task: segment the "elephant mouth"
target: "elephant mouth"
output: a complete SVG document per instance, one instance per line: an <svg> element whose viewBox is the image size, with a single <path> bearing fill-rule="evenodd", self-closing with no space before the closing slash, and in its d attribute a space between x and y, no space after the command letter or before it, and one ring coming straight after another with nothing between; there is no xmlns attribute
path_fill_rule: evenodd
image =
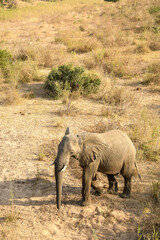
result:
<svg viewBox="0 0 160 240"><path fill-rule="evenodd" d="M78 154L72 153L70 156L70 160L74 159L79 160L80 155Z"/></svg>

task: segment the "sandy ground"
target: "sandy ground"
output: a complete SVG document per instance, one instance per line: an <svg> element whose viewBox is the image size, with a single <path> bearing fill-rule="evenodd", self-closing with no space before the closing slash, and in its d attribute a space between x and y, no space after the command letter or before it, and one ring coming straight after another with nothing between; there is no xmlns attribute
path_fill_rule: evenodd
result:
<svg viewBox="0 0 160 240"><path fill-rule="evenodd" d="M132 240L137 239L137 233L138 225L141 221L143 217L144 203L150 197L151 187L151 183L158 180L159 176L159 165L153 162L145 163L139 161L138 166L143 180L141 183L138 178L133 177L132 192L132 197L129 199L122 199L117 195L110 195L106 193L102 196L96 196L91 190L92 206L84 207L80 206L81 194L81 170L77 162L72 162L65 172L64 177L62 209L58 211L56 207L54 168L49 166L56 154L57 145L64 133L67 126L71 126L73 133L83 132L85 127L96 124L101 118L100 113L100 104L92 100L87 100L79 99L76 105L79 111L75 113L67 115L58 115L62 110L62 106L61 101L57 101L47 100L41 97L29 100L23 100L19 106L0 106L0 211L0 239L26 239L52 239L56 240L65 239L109 239ZM108 185L106 177L100 174L99 175L101 185ZM118 175L119 189L121 193L123 186L123 179ZM40 162L39 157L44 152L43 158Z"/></svg>

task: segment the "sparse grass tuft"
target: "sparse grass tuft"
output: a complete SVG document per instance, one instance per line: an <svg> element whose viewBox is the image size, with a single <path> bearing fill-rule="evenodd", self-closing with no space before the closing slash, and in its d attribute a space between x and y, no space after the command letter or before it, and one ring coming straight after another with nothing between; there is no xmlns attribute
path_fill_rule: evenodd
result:
<svg viewBox="0 0 160 240"><path fill-rule="evenodd" d="M160 6L153 6L149 8L149 13L151 14L155 14L160 13Z"/></svg>
<svg viewBox="0 0 160 240"><path fill-rule="evenodd" d="M45 157L45 154L43 149L41 149L38 153L38 160L40 161L44 161Z"/></svg>
<svg viewBox="0 0 160 240"><path fill-rule="evenodd" d="M18 219L18 215L11 213L7 214L5 216L5 221L6 223L10 223L14 222Z"/></svg>
<svg viewBox="0 0 160 240"><path fill-rule="evenodd" d="M69 101L67 101L64 105L63 103L63 107L58 111L58 115L63 116L65 115L70 116L74 116L78 111L77 107L74 105L76 105L70 98Z"/></svg>
<svg viewBox="0 0 160 240"><path fill-rule="evenodd" d="M156 227L153 225L152 228L148 229L147 230L148 224L147 227L142 226L141 228L139 225L138 230L138 240L159 240L160 235L158 234L160 234Z"/></svg>

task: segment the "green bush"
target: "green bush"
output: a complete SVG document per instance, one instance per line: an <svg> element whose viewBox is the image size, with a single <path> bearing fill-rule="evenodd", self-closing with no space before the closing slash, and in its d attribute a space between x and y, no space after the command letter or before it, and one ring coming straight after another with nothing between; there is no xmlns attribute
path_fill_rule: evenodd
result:
<svg viewBox="0 0 160 240"><path fill-rule="evenodd" d="M11 63L13 59L11 53L9 51L5 50L0 50L0 68L2 68L2 69L7 65Z"/></svg>
<svg viewBox="0 0 160 240"><path fill-rule="evenodd" d="M89 73L86 73L83 67L74 67L70 64L68 65L61 65L57 67L59 68L53 68L49 74L48 76L45 84L45 88L50 96L55 99L59 99L63 94L64 89L65 90L70 91L70 92L79 91L81 95L86 95L88 94L97 92L101 82L97 75Z"/></svg>
<svg viewBox="0 0 160 240"><path fill-rule="evenodd" d="M13 58L10 52L6 50L0 50L0 67L3 75L5 79L8 77L9 72L8 68L9 69L13 62Z"/></svg>
<svg viewBox="0 0 160 240"><path fill-rule="evenodd" d="M149 13L151 14L155 14L160 13L160 6L153 6L149 8Z"/></svg>

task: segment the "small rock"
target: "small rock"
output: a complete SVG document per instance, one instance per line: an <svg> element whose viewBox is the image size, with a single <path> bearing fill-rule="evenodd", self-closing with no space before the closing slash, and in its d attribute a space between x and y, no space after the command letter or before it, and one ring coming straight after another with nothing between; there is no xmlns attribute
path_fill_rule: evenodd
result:
<svg viewBox="0 0 160 240"><path fill-rule="evenodd" d="M25 115L25 113L21 111L20 112L21 115Z"/></svg>
<svg viewBox="0 0 160 240"><path fill-rule="evenodd" d="M102 212L100 208L100 207L97 206L95 209L96 215L101 215L101 211Z"/></svg>

